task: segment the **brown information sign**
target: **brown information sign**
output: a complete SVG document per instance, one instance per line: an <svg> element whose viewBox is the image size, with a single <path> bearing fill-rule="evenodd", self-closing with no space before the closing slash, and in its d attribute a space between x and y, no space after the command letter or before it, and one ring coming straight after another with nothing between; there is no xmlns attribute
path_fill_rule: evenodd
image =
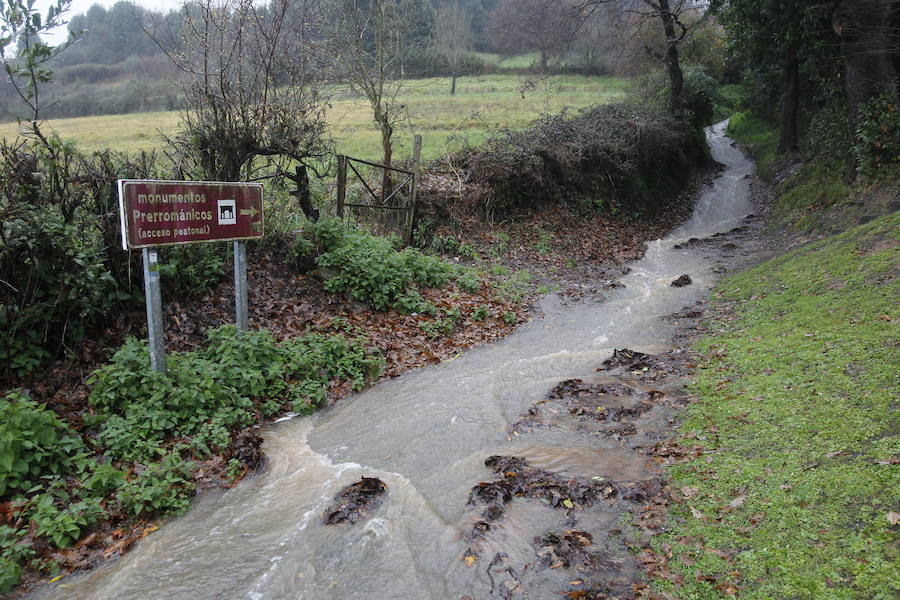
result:
<svg viewBox="0 0 900 600"><path fill-rule="evenodd" d="M262 185L254 183L164 181L141 180L118 180L123 249L132 249L204 242L256 239L263 237Z"/></svg>

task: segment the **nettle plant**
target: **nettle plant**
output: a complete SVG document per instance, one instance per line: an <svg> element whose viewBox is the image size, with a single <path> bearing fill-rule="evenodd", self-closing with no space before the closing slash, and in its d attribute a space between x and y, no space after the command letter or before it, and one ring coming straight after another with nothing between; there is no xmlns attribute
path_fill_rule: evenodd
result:
<svg viewBox="0 0 900 600"><path fill-rule="evenodd" d="M18 492L25 492L41 483L43 477L47 475L61 477L84 466L85 460L89 453L81 437L51 411L31 400L22 392L15 391L0 400L0 499Z"/></svg>
<svg viewBox="0 0 900 600"><path fill-rule="evenodd" d="M191 452L204 457L227 448L236 432L254 422L259 415L270 417L288 410L305 413L315 409L324 399L329 382L334 379L351 380L357 390L381 371L381 357L367 350L365 338L348 339L341 335L312 334L278 343L270 332L264 330L239 333L232 325L208 331L209 345L203 350L169 355L167 372L163 374L150 369L146 342L129 339L114 356L111 363L97 370L88 381L93 387L89 401L95 413L85 421L98 429L98 442L117 460L148 461L165 454L167 439L188 440L186 448Z"/></svg>
<svg viewBox="0 0 900 600"><path fill-rule="evenodd" d="M375 236L336 219L326 219L321 221L307 223L296 245L301 251L315 256L315 263L321 268L327 291L343 293L377 310L393 309L405 313L435 314L435 307L423 299L418 289L442 287L452 280L466 279L466 284L470 284L465 271L435 256L429 256L413 248L400 249L400 238Z"/></svg>

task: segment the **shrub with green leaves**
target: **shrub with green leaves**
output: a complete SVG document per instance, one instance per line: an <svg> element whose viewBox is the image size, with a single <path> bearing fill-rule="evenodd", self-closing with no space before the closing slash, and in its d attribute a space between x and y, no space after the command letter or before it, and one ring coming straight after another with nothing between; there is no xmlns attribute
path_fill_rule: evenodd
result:
<svg viewBox="0 0 900 600"><path fill-rule="evenodd" d="M853 147L857 159L859 171L867 176L888 175L896 175L898 164L900 164L900 109L887 93L861 106L856 132L856 142Z"/></svg>
<svg viewBox="0 0 900 600"><path fill-rule="evenodd" d="M0 593L7 593L19 583L22 575L22 565L34 556L34 551L31 545L24 540L26 532L4 525L0 525Z"/></svg>
<svg viewBox="0 0 900 600"><path fill-rule="evenodd" d="M40 482L42 477L50 475L61 476L67 474L80 462L84 462L87 450L80 436L50 410L31 400L20 392L13 392L0 400L0 498L19 492L25 492Z"/></svg>
<svg viewBox="0 0 900 600"><path fill-rule="evenodd" d="M426 255L412 248L399 250L399 240L393 237L379 237L345 224L338 219L327 219L317 222L310 222L303 229L303 242L295 246L316 255L315 262L322 270L327 291L343 293L378 310L393 308L401 312L434 314L434 307L422 299L418 287L442 287L457 274L455 267L437 257Z"/></svg>
<svg viewBox="0 0 900 600"><path fill-rule="evenodd" d="M35 533L60 548L68 547L80 537L82 530L97 522L105 513L99 499L89 497L77 501L61 488L37 495L30 500L25 511L35 528Z"/></svg>
<svg viewBox="0 0 900 600"><path fill-rule="evenodd" d="M111 363L95 371L88 381L93 387L88 401L96 412L85 421L99 429L98 440L116 460L152 462L165 454L166 439L190 440L190 450L204 456L227 447L234 433L252 423L258 414L272 416L288 408L313 407L320 404L329 381L336 378L351 380L356 388L362 387L367 377L376 377L381 367L380 358L367 352L364 338L349 340L342 335L326 336L314 334L277 343L269 331L238 332L230 325L208 331L209 345L202 351L169 354L166 374L150 370L148 349L143 341L129 339L114 356Z"/></svg>
<svg viewBox="0 0 900 600"><path fill-rule="evenodd" d="M116 497L122 508L129 514L137 516L145 516L152 514L182 513L189 508L195 487L191 480L191 463L183 460L176 452L165 455L161 462L151 464L134 478L119 488Z"/></svg>

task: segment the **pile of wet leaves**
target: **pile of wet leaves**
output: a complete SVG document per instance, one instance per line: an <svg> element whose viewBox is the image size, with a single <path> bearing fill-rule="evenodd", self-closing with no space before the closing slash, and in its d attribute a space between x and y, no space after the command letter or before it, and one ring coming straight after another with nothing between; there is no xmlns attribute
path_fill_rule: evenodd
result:
<svg viewBox="0 0 900 600"><path fill-rule="evenodd" d="M617 369L637 376L640 381L650 383L670 377L687 377L695 365L689 361L685 360L685 351L680 349L672 350L658 354L647 354L625 348L620 350L616 348L610 358L604 361L598 371L610 371Z"/></svg>
<svg viewBox="0 0 900 600"><path fill-rule="evenodd" d="M379 507L388 488L385 483L377 478L363 477L358 481L345 487L335 496L334 503L325 511L324 520L325 525L333 525L346 522L353 524L364 518L369 513Z"/></svg>
<svg viewBox="0 0 900 600"><path fill-rule="evenodd" d="M572 568L580 572L591 573L609 567L610 561L597 551L591 552L590 549L593 544L593 535L585 531L567 530L559 533L548 533L534 538L534 543L540 563L543 568Z"/></svg>
<svg viewBox="0 0 900 600"><path fill-rule="evenodd" d="M601 428L596 432L610 436L622 436L633 435L636 431L636 426L631 421L653 408L653 400L662 395L660 391L652 390L647 392L626 384L609 382L599 383L589 383L579 379L572 379L561 382L553 388L548 397L532 406L513 426L511 431L517 433L529 431L537 427L545 427L554 424L543 419L542 413L548 410L547 404L552 403L582 420L590 421Z"/></svg>
<svg viewBox="0 0 900 600"><path fill-rule="evenodd" d="M494 455L485 460L485 466L493 470L497 478L493 481L480 483L471 490L469 497L469 504L490 506L509 503L513 497L523 497L541 500L553 507L571 509L575 507L590 507L599 499L613 496L617 490L609 483L577 477L566 479L548 471L531 467L525 459L519 457Z"/></svg>
<svg viewBox="0 0 900 600"><path fill-rule="evenodd" d="M647 587L637 580L637 573L648 555L647 539L665 525L666 508L673 494L657 467L695 454L697 450L658 442L657 430L673 416L673 407L686 402L683 384L693 367L693 355L679 348L652 355L626 348L616 350L596 369L597 375L561 381L543 399L533 405L512 428L511 435L524 435L538 427L556 427L570 430L574 434L598 435L614 439L620 448L648 458L646 470L633 478L614 477L615 485L600 477L571 479L530 466L524 458L513 456L492 456L484 463L495 473L495 479L473 486L467 503L484 509L463 537L471 543L462 559L471 567L478 561L483 542L500 524L514 498L536 498L555 508L569 509L563 530L552 530L533 538L534 561L518 566L505 553L497 552L488 568L493 595L514 599L530 592L536 575L525 575L542 569L568 571L568 584L558 591L560 597L587 600L630 600L638 597ZM625 538L618 528L590 529L596 511L633 516L634 528ZM702 310L685 308L684 318L698 319ZM643 558L638 558L626 548L630 547Z"/></svg>
<svg viewBox="0 0 900 600"><path fill-rule="evenodd" d="M571 510L589 507L599 500L617 495L617 487L601 479L588 479L580 477L564 478L556 474L532 467L522 457L494 455L485 460L485 465L494 471L495 477L492 481L482 482L473 487L469 495L468 504L485 507L467 535L470 541L478 541L505 516L508 504L517 497L539 500L551 507ZM470 549L466 555L478 557L476 552Z"/></svg>

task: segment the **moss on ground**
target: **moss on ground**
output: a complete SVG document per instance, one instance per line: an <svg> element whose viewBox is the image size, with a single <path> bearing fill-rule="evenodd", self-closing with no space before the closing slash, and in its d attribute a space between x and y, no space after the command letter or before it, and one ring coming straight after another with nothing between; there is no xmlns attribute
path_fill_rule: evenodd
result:
<svg viewBox="0 0 900 600"><path fill-rule="evenodd" d="M682 585L656 580L654 586L683 600L717 598L732 594L749 599L884 599L900 597L900 552L898 548L898 490L900 486L900 420L897 415L898 383L898 279L900 268L900 213L892 214L775 259L725 281L714 294L716 316L709 335L699 342L698 350L703 356L693 390L699 400L688 408L680 432L683 444L705 446L703 457L672 467L673 486L685 491L685 502L671 505L669 532L654 539L655 548L669 556L669 569L684 576Z"/></svg>

